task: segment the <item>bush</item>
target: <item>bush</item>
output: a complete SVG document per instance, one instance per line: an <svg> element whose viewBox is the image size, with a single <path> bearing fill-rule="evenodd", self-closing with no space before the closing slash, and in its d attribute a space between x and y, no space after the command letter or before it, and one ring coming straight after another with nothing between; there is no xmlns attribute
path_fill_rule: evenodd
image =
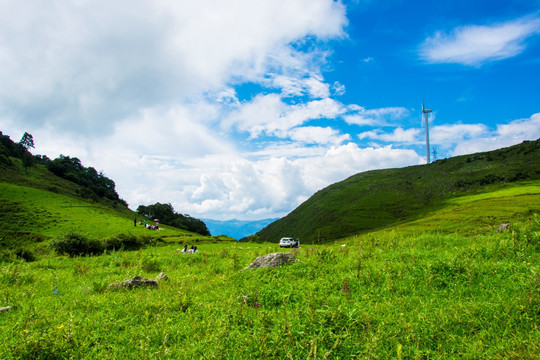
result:
<svg viewBox="0 0 540 360"><path fill-rule="evenodd" d="M83 235L75 233L69 233L58 238L51 243L50 247L59 254L67 254L72 257L74 256L87 255L98 254L104 252L104 247L102 243L98 240L89 239Z"/></svg>
<svg viewBox="0 0 540 360"><path fill-rule="evenodd" d="M110 250L121 250L119 249L128 250L136 250L141 248L144 246L144 242L135 236L127 234L120 234L106 240L104 244L105 249Z"/></svg>
<svg viewBox="0 0 540 360"><path fill-rule="evenodd" d="M161 269L161 265L157 258L149 257L146 256L142 258L141 266L145 271L150 272L159 272Z"/></svg>
<svg viewBox="0 0 540 360"><path fill-rule="evenodd" d="M15 255L19 258L20 258L26 261L27 262L32 262L36 260L36 256L35 255L32 251L28 249L21 248L15 251Z"/></svg>

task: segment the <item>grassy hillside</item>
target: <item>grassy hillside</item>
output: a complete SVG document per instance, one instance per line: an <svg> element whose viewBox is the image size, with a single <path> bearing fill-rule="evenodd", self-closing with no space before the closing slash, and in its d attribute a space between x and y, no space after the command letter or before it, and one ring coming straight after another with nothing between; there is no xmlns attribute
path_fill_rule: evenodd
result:
<svg viewBox="0 0 540 360"><path fill-rule="evenodd" d="M341 182L332 185L318 192L287 216L269 225L254 236L257 241L275 241L284 235L298 237L305 243L325 242L357 234L410 222L438 214L455 215L445 218L447 222L459 221L447 229L458 230L463 219L470 223L474 217L484 226L498 224L508 218L523 216L540 207L540 141L536 140L498 150L440 160L430 164L397 169L376 170L357 174ZM459 198L467 195L489 193L505 190L508 195L497 200L479 201L470 204L469 215L456 216L454 212L459 208ZM529 194L518 198L511 193L527 186ZM447 225L433 221L434 227L443 228Z"/></svg>
<svg viewBox="0 0 540 360"><path fill-rule="evenodd" d="M2 168L0 175L0 247L27 246L49 240L70 232L74 232L87 235L94 238L104 238L120 234L131 234L137 236L165 237L184 236L200 236L177 228L160 225L163 231L150 231L141 226L134 226L134 219L143 220L139 215L122 205L111 200L88 195L87 190L76 184L56 176L41 165L30 167L26 175L20 160L13 158L14 167Z"/></svg>
<svg viewBox="0 0 540 360"><path fill-rule="evenodd" d="M505 188L489 192L463 196L446 200L441 208L430 213L419 219L399 223L389 227L369 232L369 236L375 237L385 234L398 233L402 235L413 235L426 232L431 233L469 236L496 232L499 225L506 223L511 224L523 222L531 222L540 212L540 181L531 181L508 184ZM354 235L348 238L353 239L362 235Z"/></svg>

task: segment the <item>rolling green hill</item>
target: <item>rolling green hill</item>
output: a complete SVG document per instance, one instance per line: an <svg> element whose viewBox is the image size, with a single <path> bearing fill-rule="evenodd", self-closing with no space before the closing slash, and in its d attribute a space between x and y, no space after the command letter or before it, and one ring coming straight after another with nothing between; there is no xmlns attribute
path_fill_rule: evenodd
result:
<svg viewBox="0 0 540 360"><path fill-rule="evenodd" d="M488 228L513 219L525 217L533 212L540 212L540 140L520 143L514 146L493 151L462 156L440 160L430 164L396 169L377 170L360 173L319 191L288 215L268 226L249 239L257 241L275 242L282 236L295 236L305 243L322 243L354 235L397 226L411 230L461 231L467 232L484 231Z"/></svg>
<svg viewBox="0 0 540 360"><path fill-rule="evenodd" d="M71 232L83 234L93 238L102 239L121 234L159 238L170 237L191 237L204 238L203 236L180 229L160 224L161 231L151 231L140 225L134 226L134 220L143 221L142 217L128 208L122 203L88 194L88 189L53 174L45 166L38 164L24 170L20 159L10 158L12 166L2 167L0 173L0 248L27 246L33 246Z"/></svg>

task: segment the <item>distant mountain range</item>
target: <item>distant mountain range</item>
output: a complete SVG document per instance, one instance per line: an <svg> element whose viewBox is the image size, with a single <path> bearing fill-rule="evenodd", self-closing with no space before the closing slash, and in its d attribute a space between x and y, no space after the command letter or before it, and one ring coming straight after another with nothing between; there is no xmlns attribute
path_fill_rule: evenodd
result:
<svg viewBox="0 0 540 360"><path fill-rule="evenodd" d="M271 219L266 219L251 221L243 221L235 219L224 221L209 219L201 219L206 225L212 235L226 235L238 240L250 235L255 234L266 226L279 219L273 218Z"/></svg>

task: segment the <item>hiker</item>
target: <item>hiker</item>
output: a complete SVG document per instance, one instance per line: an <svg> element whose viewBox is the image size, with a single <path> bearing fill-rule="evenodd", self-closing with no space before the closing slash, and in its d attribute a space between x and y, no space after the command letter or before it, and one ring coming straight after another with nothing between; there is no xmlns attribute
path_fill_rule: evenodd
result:
<svg viewBox="0 0 540 360"><path fill-rule="evenodd" d="M134 225L136 228L137 224L137 219L135 216L134 221Z"/></svg>

